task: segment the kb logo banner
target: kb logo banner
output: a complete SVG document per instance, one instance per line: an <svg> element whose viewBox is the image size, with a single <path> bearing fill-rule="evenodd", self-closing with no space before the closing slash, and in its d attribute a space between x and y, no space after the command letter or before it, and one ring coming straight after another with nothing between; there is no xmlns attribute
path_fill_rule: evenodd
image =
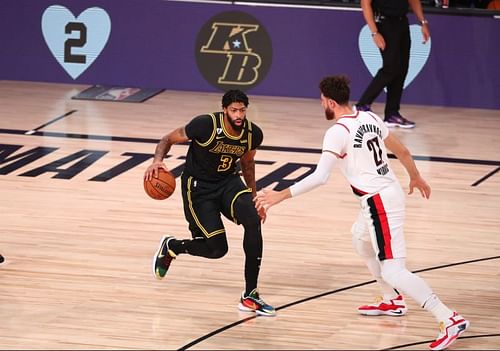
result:
<svg viewBox="0 0 500 351"><path fill-rule="evenodd" d="M198 35L196 45L196 56L198 67L205 79L211 84L220 90L237 89L247 90L255 86L264 79L271 65L272 59L272 47L270 38L265 28L252 16L243 12L234 11L221 13L210 19L201 29Z"/></svg>

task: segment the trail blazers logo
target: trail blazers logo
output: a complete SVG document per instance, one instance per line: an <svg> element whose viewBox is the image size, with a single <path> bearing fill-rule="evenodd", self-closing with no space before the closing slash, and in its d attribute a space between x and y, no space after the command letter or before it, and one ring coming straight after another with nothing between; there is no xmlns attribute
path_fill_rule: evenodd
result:
<svg viewBox="0 0 500 351"><path fill-rule="evenodd" d="M235 89L247 90L253 87L263 80L269 70L272 60L272 49L270 37L264 27L252 16L243 12L224 12L213 17L203 26L198 35L196 46L196 55L198 67L205 79L214 86L222 90Z"/></svg>

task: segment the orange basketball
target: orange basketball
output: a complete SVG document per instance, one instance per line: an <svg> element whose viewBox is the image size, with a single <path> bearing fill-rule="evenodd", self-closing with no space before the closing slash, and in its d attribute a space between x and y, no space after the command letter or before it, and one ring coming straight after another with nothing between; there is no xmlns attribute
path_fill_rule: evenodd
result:
<svg viewBox="0 0 500 351"><path fill-rule="evenodd" d="M151 180L144 180L144 188L146 193L152 198L158 200L162 200L166 199L172 195L175 190L176 184L175 178L172 173L161 168L158 168L158 178L153 177Z"/></svg>

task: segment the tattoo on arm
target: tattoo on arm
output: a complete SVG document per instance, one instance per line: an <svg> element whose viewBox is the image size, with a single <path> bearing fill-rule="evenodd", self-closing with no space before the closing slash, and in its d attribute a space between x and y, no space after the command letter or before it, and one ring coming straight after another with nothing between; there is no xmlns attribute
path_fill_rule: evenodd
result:
<svg viewBox="0 0 500 351"><path fill-rule="evenodd" d="M154 159L155 161L159 161L161 162L167 154L171 147L171 145L169 142L168 137L163 137L158 144L155 151Z"/></svg>

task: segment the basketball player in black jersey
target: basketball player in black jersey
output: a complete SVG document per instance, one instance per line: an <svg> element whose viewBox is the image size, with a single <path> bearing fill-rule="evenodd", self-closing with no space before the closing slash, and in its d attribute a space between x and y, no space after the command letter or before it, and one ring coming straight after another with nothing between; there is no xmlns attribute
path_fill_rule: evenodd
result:
<svg viewBox="0 0 500 351"><path fill-rule="evenodd" d="M260 315L275 316L275 309L260 298L257 289L257 284L263 248L263 241L261 231L261 221L264 222L266 217L265 211L256 212L252 199L256 195L255 166L254 156L263 139L262 130L246 118L246 111L249 103L246 94L239 90L230 90L223 95L222 102L223 111L197 116L186 125L176 129L165 135L157 145L153 162L145 172L144 179L150 179L157 176L159 168L167 169L163 161L172 145L190 141L185 167L181 177L184 211L193 239L178 240L171 236L163 236L153 260L153 273L157 279L162 279L166 274L173 259L182 254L187 254L215 259L223 257L228 252L228 246L225 228L221 219L221 214L237 224L242 224L244 228L243 246L245 254L245 275L246 287L240 298L239 309L243 311L254 312ZM238 161L246 184L244 184L239 174Z"/></svg>

